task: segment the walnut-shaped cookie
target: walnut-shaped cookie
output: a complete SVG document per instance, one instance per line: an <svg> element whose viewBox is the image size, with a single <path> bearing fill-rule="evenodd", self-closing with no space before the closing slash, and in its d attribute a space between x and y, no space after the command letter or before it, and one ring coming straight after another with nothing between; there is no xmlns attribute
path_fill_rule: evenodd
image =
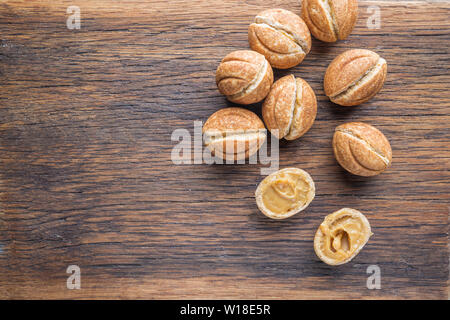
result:
<svg viewBox="0 0 450 320"><path fill-rule="evenodd" d="M254 113L248 110L241 108L232 107L222 109L212 114L205 123L202 130L205 144L210 150L213 155L225 160L242 160L248 158L259 150L266 138L266 131L263 123L259 117Z"/></svg>
<svg viewBox="0 0 450 320"><path fill-rule="evenodd" d="M338 126L335 130L332 143L333 149L336 159L341 166L348 171L353 174L361 176L372 176L377 175L386 170L392 164L392 150L389 142L382 132L369 124L358 122L351 122Z"/></svg>
<svg viewBox="0 0 450 320"><path fill-rule="evenodd" d="M273 82L273 72L271 67L265 57L257 52L249 50L242 50L232 52L223 59L217 69L216 74L216 83L220 92L227 97L229 101L244 105L256 103L264 99L267 95Z"/></svg>
<svg viewBox="0 0 450 320"><path fill-rule="evenodd" d="M264 55L269 62L274 68L285 69L295 66L302 62L306 55L310 52L311 46L311 37L308 28L303 20L297 15L290 11L282 9L269 9L259 13L255 18L254 22L249 26L248 33L249 44L252 49Z"/></svg>
<svg viewBox="0 0 450 320"><path fill-rule="evenodd" d="M325 42L334 42L346 39L350 34L355 26L358 14L358 5L357 0L302 0L302 11L301 16L308 26L311 33L318 39Z"/></svg>
<svg viewBox="0 0 450 320"><path fill-rule="evenodd" d="M275 82L268 96L264 102L262 110L263 119L269 131L279 139L293 140L298 138L305 134L311 127L315 119L317 111L317 101L314 92L307 82L300 78L296 78L291 74L281 78Z"/></svg>
<svg viewBox="0 0 450 320"><path fill-rule="evenodd" d="M325 93L333 103L343 106L353 106L366 102L372 98L380 91L384 84L387 73L387 62L376 53L369 50L361 49L353 49L344 52L334 59L328 67L324 79L324 87Z"/></svg>

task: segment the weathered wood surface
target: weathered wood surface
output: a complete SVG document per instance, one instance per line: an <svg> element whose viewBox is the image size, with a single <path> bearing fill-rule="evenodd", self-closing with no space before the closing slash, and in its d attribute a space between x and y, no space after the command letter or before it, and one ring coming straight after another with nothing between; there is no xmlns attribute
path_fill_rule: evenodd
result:
<svg viewBox="0 0 450 320"><path fill-rule="evenodd" d="M174 165L169 157L174 144L170 136L174 129L185 128L193 133L193 120L205 121L211 113L230 104L217 91L213 76L220 59L231 50L248 48L247 27L259 10L279 6L299 13L300 1L230 1L47 1L0 1L0 297L6 299L29 298L330 298L447 298L449 266L448 237L450 135L449 53L450 43L450 2L361 2L357 27L348 40L331 45L314 40L312 51L299 67L275 73L276 78L292 72L308 81L318 95L318 117L312 129L297 142L281 142L280 167L297 166L308 171L316 181L317 196L306 211L286 221L271 221L259 213L252 194L261 179L260 164L234 166ZM322 78L329 61L348 48L368 48L380 53L390 64L386 87L371 101L358 107L343 109L331 104L323 94ZM334 127L349 120L367 121L384 131L393 147L393 167L378 177L367 179L348 175L335 163L330 145ZM329 267L318 260L313 251L312 238L324 216L343 207L357 208L368 216L375 234L355 260L341 267ZM382 269L381 290L366 289L366 268L374 263ZM81 290L66 289L66 267L72 263L81 267ZM81 10L81 30L66 29L67 6L76 4ZM381 7L381 29L367 29L368 5ZM260 105L248 107L259 114Z"/></svg>

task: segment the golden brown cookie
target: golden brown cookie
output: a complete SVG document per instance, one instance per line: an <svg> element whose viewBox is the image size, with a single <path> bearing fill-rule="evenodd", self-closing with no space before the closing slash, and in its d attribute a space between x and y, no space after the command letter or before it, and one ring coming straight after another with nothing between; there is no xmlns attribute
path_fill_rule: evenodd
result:
<svg viewBox="0 0 450 320"><path fill-rule="evenodd" d="M254 22L249 26L248 33L249 44L252 49L264 55L269 62L274 68L285 69L295 66L302 62L311 49L311 37L308 28L303 20L297 15L290 11L282 9L269 9L259 13L255 18Z"/></svg>
<svg viewBox="0 0 450 320"><path fill-rule="evenodd" d="M355 26L358 14L358 5L357 0L303 0L302 5L302 12L301 16L308 26L311 33L319 40L327 42L334 42L347 38Z"/></svg>
<svg viewBox="0 0 450 320"><path fill-rule="evenodd" d="M226 160L240 160L245 159L257 152L266 139L266 131L263 123L259 117L254 113L246 109L233 107L220 110L211 115L205 123L202 130L205 144L211 151L213 155Z"/></svg>
<svg viewBox="0 0 450 320"><path fill-rule="evenodd" d="M264 99L267 95L273 82L273 72L270 65L263 55L251 50L242 50L232 52L225 57L217 68L216 75L216 83L220 92L226 96L228 100L240 104L250 104L258 102Z"/></svg>
<svg viewBox="0 0 450 320"><path fill-rule="evenodd" d="M279 79L274 83L270 92L263 105L262 113L264 121L267 127L273 135L280 139L284 138L288 140L293 140L298 138L305 134L311 127L315 119L317 111L317 104L316 97L313 90L306 81L300 78L295 78L294 75L289 75Z"/></svg>
<svg viewBox="0 0 450 320"><path fill-rule="evenodd" d="M314 238L314 249L318 257L324 262L330 265L341 265L347 263L355 257L365 245L369 239L373 234L368 220L362 213L356 210L348 208L344 208L327 216L318 228Z"/></svg>
<svg viewBox="0 0 450 320"><path fill-rule="evenodd" d="M324 79L324 87L325 93L332 102L344 106L352 106L361 104L369 100L377 94L382 88L386 78L387 70L387 65L386 60L382 58L376 53L369 50L361 49L355 49L344 52L333 60L328 67Z"/></svg>
<svg viewBox="0 0 450 320"><path fill-rule="evenodd" d="M305 171L297 168L286 168L268 175L258 186L255 195L257 205L261 212L268 217L274 219L286 219L305 209L313 199L315 195L315 186L313 181L309 174Z"/></svg>
<svg viewBox="0 0 450 320"><path fill-rule="evenodd" d="M332 143L335 156L340 165L352 174L363 176L371 176L378 175L389 167L392 161L392 152L390 144L382 132L370 125L359 122L351 122L338 126L335 130Z"/></svg>

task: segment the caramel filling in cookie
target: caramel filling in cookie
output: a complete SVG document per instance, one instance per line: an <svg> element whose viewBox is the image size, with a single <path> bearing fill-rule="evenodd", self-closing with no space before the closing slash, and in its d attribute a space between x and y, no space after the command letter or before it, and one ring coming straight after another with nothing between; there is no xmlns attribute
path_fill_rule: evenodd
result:
<svg viewBox="0 0 450 320"><path fill-rule="evenodd" d="M373 67L368 69L361 77L352 83L349 83L343 90L332 95L330 97L331 101L349 98L360 88L365 85L366 85L375 79L378 75L383 69L384 65L386 65L386 60L380 57L377 62ZM368 92L367 95L368 96L374 93L372 92ZM366 98L363 97L359 99Z"/></svg>
<svg viewBox="0 0 450 320"><path fill-rule="evenodd" d="M272 213L279 214L284 214L295 208L295 207L302 206L307 202L307 197L310 187L308 183L301 175L293 173L280 173L277 177L270 182L264 189L262 193L262 200L266 208L270 210Z"/></svg>
<svg viewBox="0 0 450 320"><path fill-rule="evenodd" d="M322 223L319 228L321 233L318 239L319 243L316 244L321 255L333 264L339 264L344 262L356 255L366 243L368 239L372 234L370 228L363 218L344 209L337 212L327 217Z"/></svg>
<svg viewBox="0 0 450 320"><path fill-rule="evenodd" d="M268 18L260 16L256 16L254 23L260 27L269 29L275 32L278 32L285 37L294 43L296 48L296 52L307 54L309 50L307 42L298 35L294 33L285 27L281 24ZM261 39L257 38L264 46L266 46ZM277 52L279 54L289 54L294 52L285 53ZM267 48L271 51L274 51L270 48Z"/></svg>
<svg viewBox="0 0 450 320"><path fill-rule="evenodd" d="M209 130L204 133L204 139L205 145L215 152L213 154L222 153L225 155L236 155L248 152L252 154L258 150L266 138L266 129L249 129L247 130L226 130L222 131L218 130Z"/></svg>
<svg viewBox="0 0 450 320"><path fill-rule="evenodd" d="M337 128L336 131L344 135L349 139L349 143L352 142L349 147L352 154L353 158L357 163L363 167L368 170L374 171L383 170L387 168L390 164L389 158L380 151L370 144L367 140L348 129ZM367 149L367 151L371 156L375 156L380 160L382 160L377 162L378 166L377 167L373 167L374 164L372 162L372 167L364 163L358 158L352 150L356 147Z"/></svg>
<svg viewBox="0 0 450 320"><path fill-rule="evenodd" d="M269 65L267 61L268 60L264 60L262 65L259 70L255 78L244 88L239 92L229 96L230 99L235 100L236 100L249 93L256 89L260 85L264 78L268 70Z"/></svg>
<svg viewBox="0 0 450 320"><path fill-rule="evenodd" d="M296 89L294 95L294 100L291 108L292 112L291 120L289 126L288 132L284 138L288 140L291 140L296 138L297 132L302 130L302 128L298 128L294 125L298 124L303 110L302 101L302 96L303 92L302 85L297 83L297 80L296 82Z"/></svg>

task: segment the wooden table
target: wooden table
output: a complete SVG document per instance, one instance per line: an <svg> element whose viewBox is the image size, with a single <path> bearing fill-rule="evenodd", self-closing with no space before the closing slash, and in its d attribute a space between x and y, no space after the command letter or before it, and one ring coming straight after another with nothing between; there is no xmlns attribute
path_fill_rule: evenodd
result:
<svg viewBox="0 0 450 320"><path fill-rule="evenodd" d="M318 114L313 128L297 142L280 141L280 167L297 166L308 171L316 182L316 197L307 210L286 221L271 221L259 212L254 201L254 190L263 177L259 172L263 165L175 165L171 160L173 130L182 128L194 133L194 121L205 121L215 110L232 105L215 89L214 72L222 56L234 50L248 48L247 27L257 12L268 7L282 7L300 13L300 2L292 0L90 1L23 1L0 1L0 297L6 299L41 298L246 298L251 299L356 298L448 298L449 256L448 246L450 134L449 54L450 42L450 2L361 1L356 29L348 39L332 45L313 40L312 50L302 64L290 70L275 71L276 79L291 72L309 82L318 96ZM388 61L389 69L385 88L371 101L354 108L341 108L329 102L323 93L322 80L329 61L348 48L368 48L381 54ZM330 145L334 127L347 121L365 121L383 130L393 148L393 166L386 172L370 179L349 175L335 162ZM345 206L360 210L369 218L375 234L353 262L334 268L319 261L313 250L313 236L324 216ZM78 265L81 270L81 290L69 290L66 286L68 265ZM381 290L369 290L366 285L369 265L378 265L381 271ZM81 29L68 29L66 8L72 4L81 8ZM367 21L374 11L367 10L371 5L380 7L381 29L369 29ZM260 104L247 107L260 115Z"/></svg>

